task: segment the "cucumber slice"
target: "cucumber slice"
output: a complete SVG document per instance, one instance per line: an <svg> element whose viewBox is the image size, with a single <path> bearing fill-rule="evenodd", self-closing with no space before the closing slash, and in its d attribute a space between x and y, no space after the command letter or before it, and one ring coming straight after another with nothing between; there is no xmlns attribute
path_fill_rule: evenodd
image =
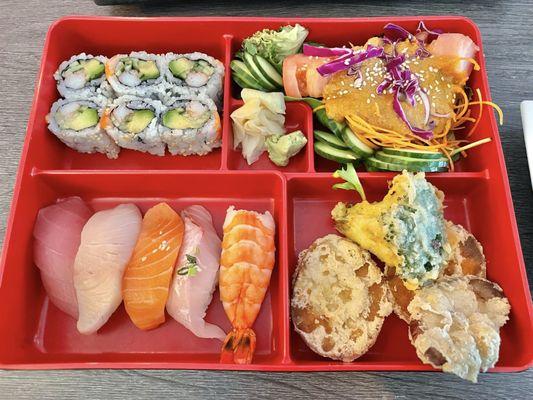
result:
<svg viewBox="0 0 533 400"><path fill-rule="evenodd" d="M336 148L347 150L348 148L345 143L336 136L331 133L319 130L314 130L314 136L316 139L329 145Z"/></svg>
<svg viewBox="0 0 533 400"><path fill-rule="evenodd" d="M439 152L429 151L426 150L408 149L384 148L382 148L382 152L388 154L399 156L409 157L413 158L430 159L438 159L443 158L443 154Z"/></svg>
<svg viewBox="0 0 533 400"><path fill-rule="evenodd" d="M231 60L230 66L233 72L232 76L235 81L240 87L245 88L250 88L258 90L263 91L265 90L257 80L253 76L243 62L238 60Z"/></svg>
<svg viewBox="0 0 533 400"><path fill-rule="evenodd" d="M342 133L346 126L344 123L340 123L328 117L325 109L321 109L314 112L318 120L322 125L330 130L340 139L342 139Z"/></svg>
<svg viewBox="0 0 533 400"><path fill-rule="evenodd" d="M269 80L264 77L260 69L256 65L254 61L254 57L250 54L244 51L243 58L244 62L246 66L251 73L254 78L268 91L272 91L276 90L276 86L269 81Z"/></svg>
<svg viewBox="0 0 533 400"><path fill-rule="evenodd" d="M318 141L314 143L314 149L317 154L324 158L335 161L341 163L352 163L357 161L360 159L354 154L348 150L344 150L333 147L323 142Z"/></svg>
<svg viewBox="0 0 533 400"><path fill-rule="evenodd" d="M264 87L263 89L258 83L256 87L252 82L244 80L247 79L245 78L243 79L241 75L239 74L235 74L235 72L232 76L234 81L242 88L248 88L257 90L262 91L264 91Z"/></svg>
<svg viewBox="0 0 533 400"><path fill-rule="evenodd" d="M448 170L448 167L430 166L419 166L405 165L393 163L385 162L378 159L374 157L369 157L364 160L365 165L372 170L378 169L381 170L401 172L401 171L405 170L413 172L444 172Z"/></svg>
<svg viewBox="0 0 533 400"><path fill-rule="evenodd" d="M381 151L379 151L373 156L377 159L384 162L396 164L401 165L411 166L415 168L418 167L448 167L448 159L444 158L434 159L424 159L408 157L387 154Z"/></svg>
<svg viewBox="0 0 533 400"><path fill-rule="evenodd" d="M314 112L317 119L324 127L329 129L332 132L340 139L342 139L342 132L346 126L346 124L338 122L328 117L324 107ZM313 110L319 106L323 105L323 102L317 99L308 97L300 98L294 98L287 96L285 96L286 101L295 101L299 100L304 101L310 105Z"/></svg>
<svg viewBox="0 0 533 400"><path fill-rule="evenodd" d="M253 56L254 62L262 74L264 78L265 78L276 87L281 88L283 87L283 83L282 76L267 60L259 55Z"/></svg>
<svg viewBox="0 0 533 400"><path fill-rule="evenodd" d="M374 150L370 147L361 141L351 130L347 125L343 130L341 134L343 140L346 144L352 151L358 155L363 158L372 156L374 154Z"/></svg>

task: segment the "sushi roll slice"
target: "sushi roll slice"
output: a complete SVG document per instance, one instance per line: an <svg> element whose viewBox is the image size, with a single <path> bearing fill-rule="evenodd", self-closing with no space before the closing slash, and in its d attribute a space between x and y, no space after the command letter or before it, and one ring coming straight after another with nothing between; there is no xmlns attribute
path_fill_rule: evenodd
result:
<svg viewBox="0 0 533 400"><path fill-rule="evenodd" d="M101 123L105 108L106 99L102 96L98 96L87 99L61 99L57 101L52 105L50 113L47 115L48 129L69 147L83 153L92 153L99 152L107 155L107 157L113 159L118 157L120 149L116 144L106 133L102 128Z"/></svg>
<svg viewBox="0 0 533 400"><path fill-rule="evenodd" d="M117 96L130 95L149 98L157 98L159 93L163 90L162 86L165 84L162 72L162 60L160 56L148 53L144 52L132 52L128 55L122 54L116 55L109 60L106 65L105 72L107 80Z"/></svg>
<svg viewBox="0 0 533 400"><path fill-rule="evenodd" d="M203 94L207 96L220 106L222 97L222 92L224 72L223 64L218 60L208 55L197 52L194 53L180 54L169 53L164 56L165 79L170 83L175 94L179 96L183 94L183 89L186 88L192 94Z"/></svg>
<svg viewBox="0 0 533 400"><path fill-rule="evenodd" d="M168 146L169 152L174 155L204 155L221 146L221 127L220 118L215 103L211 99L204 95L200 95L187 98L178 99L168 107L162 115L160 129L162 139Z"/></svg>
<svg viewBox="0 0 533 400"><path fill-rule="evenodd" d="M108 60L103 56L93 56L83 53L73 56L67 61L62 62L54 75L57 82L57 88L62 97L69 98L86 98L95 95L102 84L105 80L105 65Z"/></svg>
<svg viewBox="0 0 533 400"><path fill-rule="evenodd" d="M106 131L120 147L145 152L156 155L163 156L165 152L165 145L161 140L158 130L158 125L159 117L164 107L160 101L132 96L123 96L116 99L106 111L103 125Z"/></svg>

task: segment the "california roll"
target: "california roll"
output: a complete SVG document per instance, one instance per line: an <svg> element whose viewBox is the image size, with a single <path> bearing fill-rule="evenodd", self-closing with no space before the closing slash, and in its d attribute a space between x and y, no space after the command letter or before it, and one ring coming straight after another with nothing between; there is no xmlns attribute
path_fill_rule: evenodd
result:
<svg viewBox="0 0 533 400"><path fill-rule="evenodd" d="M73 56L68 60L61 63L58 69L54 74L54 77L57 82L57 88L62 97L67 98L86 98L90 96L94 96L105 80L104 72L107 58L103 56L93 56L83 53Z"/></svg>
<svg viewBox="0 0 533 400"><path fill-rule="evenodd" d="M173 155L204 155L221 146L221 127L220 118L215 103L211 99L204 95L199 95L175 100L166 110L162 115L160 129L162 139L168 146L169 152Z"/></svg>
<svg viewBox="0 0 533 400"><path fill-rule="evenodd" d="M151 98L159 98L159 93L163 90L164 82L164 78L162 72L162 62L160 56L143 52L132 52L128 55L122 54L116 55L109 60L106 65L106 76L109 83L117 96L130 95Z"/></svg>
<svg viewBox="0 0 533 400"><path fill-rule="evenodd" d="M191 94L202 94L207 96L220 105L222 94L224 71L224 66L220 61L206 54L198 52L183 54L168 53L164 56L165 78L172 86L172 91L177 95L183 95L184 89Z"/></svg>
<svg viewBox="0 0 533 400"><path fill-rule="evenodd" d="M97 152L105 154L112 159L117 158L120 150L116 143L110 138L102 128L100 123L104 113L105 98L100 96L87 99L88 100L62 99L57 101L52 105L51 110L47 117L48 129L64 143L65 145L82 153L93 153Z"/></svg>
<svg viewBox="0 0 533 400"><path fill-rule="evenodd" d="M159 117L164 107L160 101L132 96L123 96L116 99L106 111L105 118L103 125L106 131L115 141L120 147L145 152L156 155L163 156L165 152L165 145L161 140L158 130L158 123Z"/></svg>

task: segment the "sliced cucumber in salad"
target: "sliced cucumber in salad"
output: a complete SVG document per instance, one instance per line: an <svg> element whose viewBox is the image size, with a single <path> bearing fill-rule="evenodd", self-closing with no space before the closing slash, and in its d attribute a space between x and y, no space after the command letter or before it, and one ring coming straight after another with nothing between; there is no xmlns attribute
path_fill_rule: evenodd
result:
<svg viewBox="0 0 533 400"><path fill-rule="evenodd" d="M356 162L360 159L350 151L337 148L323 142L319 141L314 143L314 149L317 154L324 158L341 163L352 163Z"/></svg>
<svg viewBox="0 0 533 400"><path fill-rule="evenodd" d="M254 56L244 51L243 56L243 60L246 66L253 76L260 84L264 88L269 91L273 91L276 90L276 85L271 83L262 73L256 64L254 60Z"/></svg>
<svg viewBox="0 0 533 400"><path fill-rule="evenodd" d="M381 161L391 163L413 167L424 167L428 166L433 167L448 167L448 161L446 158L432 159L426 159L409 157L393 155L387 154L381 151L379 151L373 156L377 159Z"/></svg>
<svg viewBox="0 0 533 400"><path fill-rule="evenodd" d="M379 159L375 157L369 157L364 160L365 165L368 170L376 170L393 171L400 172L404 170L415 172L444 172L448 170L448 165L442 165L437 162L436 164L421 164L389 162L384 161Z"/></svg>
<svg viewBox="0 0 533 400"><path fill-rule="evenodd" d="M244 62L237 60L231 60L230 67L233 72L232 76L236 83L242 88L249 88L258 90L263 91L264 89L258 81L254 77L247 67Z"/></svg>
<svg viewBox="0 0 533 400"><path fill-rule="evenodd" d="M243 88L250 88L262 91L278 91L282 89L282 77L272 65L265 59L258 55L252 55L246 52L239 52L238 56L243 60L232 60L230 66L233 72L232 76L236 83Z"/></svg>
<svg viewBox="0 0 533 400"><path fill-rule="evenodd" d="M281 89L283 88L283 82L282 75L264 58L258 55L253 56L255 64L261 72L264 77L277 87Z"/></svg>
<svg viewBox="0 0 533 400"><path fill-rule="evenodd" d="M353 152L363 158L372 156L374 154L374 150L370 147L361 141L351 130L347 125L343 130L341 134L343 140Z"/></svg>
<svg viewBox="0 0 533 400"><path fill-rule="evenodd" d="M314 136L317 140L325 143L333 147L340 149L347 150L349 149L347 145L341 140L336 136L334 134L320 130L314 130Z"/></svg>
<svg viewBox="0 0 533 400"><path fill-rule="evenodd" d="M438 152L422 150L412 149L406 149L386 148L386 147L381 149L382 152L388 154L398 156L402 156L415 158L428 159L438 159L443 157L442 153Z"/></svg>

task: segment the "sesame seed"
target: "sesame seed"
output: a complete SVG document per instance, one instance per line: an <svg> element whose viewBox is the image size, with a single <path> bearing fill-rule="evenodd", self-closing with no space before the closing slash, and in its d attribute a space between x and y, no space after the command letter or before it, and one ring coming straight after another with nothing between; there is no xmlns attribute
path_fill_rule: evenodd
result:
<svg viewBox="0 0 533 400"><path fill-rule="evenodd" d="M144 262L148 259L146 258L148 257L144 256L142 257L141 258L141 262Z"/></svg>
<svg viewBox="0 0 533 400"><path fill-rule="evenodd" d="M367 104L370 104L371 100L370 102L370 99L367 99L366 103L367 101Z"/></svg>

